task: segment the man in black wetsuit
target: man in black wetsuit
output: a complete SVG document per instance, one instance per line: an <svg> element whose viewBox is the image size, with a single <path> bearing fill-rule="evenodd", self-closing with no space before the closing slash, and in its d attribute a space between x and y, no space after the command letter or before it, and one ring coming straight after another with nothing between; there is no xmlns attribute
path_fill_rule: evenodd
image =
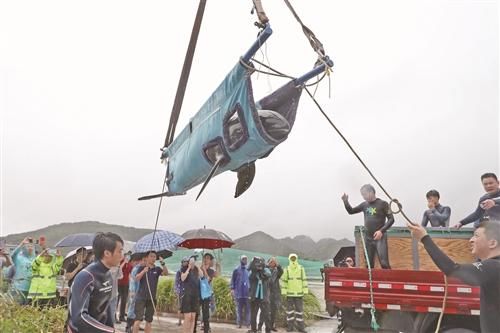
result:
<svg viewBox="0 0 500 333"><path fill-rule="evenodd" d="M498 177L493 173L486 173L481 176L481 182L486 193L479 200L476 210L468 216L464 218L453 227L460 228L466 225L474 222L474 228L484 219L488 219L498 221L500 221L500 191Z"/></svg>
<svg viewBox="0 0 500 333"><path fill-rule="evenodd" d="M428 209L424 212L421 225L426 227L430 221L431 227L448 227L451 213L450 207L444 206L440 204L440 193L436 190L429 190L426 194L428 205Z"/></svg>
<svg viewBox="0 0 500 333"><path fill-rule="evenodd" d="M123 240L117 235L109 232L96 234L93 244L93 250L96 261L80 271L75 277L71 289L67 327L68 333L105 333L118 332L113 327L113 312L110 305L110 301L113 287L111 274L109 271L110 267L118 266L123 257Z"/></svg>
<svg viewBox="0 0 500 333"><path fill-rule="evenodd" d="M433 241L422 226L408 224L408 228L411 230L413 237L421 241L434 262L447 276L455 277L470 285L476 285L480 286L480 320L481 332L487 333L494 332L498 332L500 328L500 221L482 221L478 226L470 240L473 256L481 259L481 261L470 264L457 264L444 254Z"/></svg>
<svg viewBox="0 0 500 333"><path fill-rule="evenodd" d="M362 196L365 201L353 208L349 203L347 194L343 194L342 199L346 209L349 214L364 213L364 224L366 229L364 237L367 249L370 266L372 269L374 266L374 261L375 253L377 253L381 267L384 269L390 269L386 231L391 227L394 222L394 218L391 211L388 203L376 197L374 186L367 184L362 186L360 191Z"/></svg>

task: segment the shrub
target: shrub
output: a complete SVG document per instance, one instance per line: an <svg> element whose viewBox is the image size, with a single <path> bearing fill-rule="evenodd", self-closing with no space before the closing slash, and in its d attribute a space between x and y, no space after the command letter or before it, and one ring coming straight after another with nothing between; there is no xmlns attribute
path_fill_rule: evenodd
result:
<svg viewBox="0 0 500 333"><path fill-rule="evenodd" d="M221 277L217 277L212 280L212 285L214 293L215 305L215 312L213 316L215 320L234 320L236 316L235 304L232 296L230 288L229 283L225 278Z"/></svg>
<svg viewBox="0 0 500 333"><path fill-rule="evenodd" d="M65 307L57 307L53 308L49 307L40 309L40 308L32 306L22 306L18 304L11 298L4 295L0 295L0 332L5 333L60 333L64 331L64 327L67 316L67 311Z"/></svg>
<svg viewBox="0 0 500 333"><path fill-rule="evenodd" d="M169 312L174 313L178 311L177 296L174 289L174 279L170 278L165 278L161 277L158 283L157 292L157 311L162 312Z"/></svg>

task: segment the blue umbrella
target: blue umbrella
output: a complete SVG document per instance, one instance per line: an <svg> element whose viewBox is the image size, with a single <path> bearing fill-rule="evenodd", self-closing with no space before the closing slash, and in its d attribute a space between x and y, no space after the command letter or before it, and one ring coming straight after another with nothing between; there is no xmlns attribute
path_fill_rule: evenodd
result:
<svg viewBox="0 0 500 333"><path fill-rule="evenodd" d="M158 256L165 258L170 257L173 251L177 249L177 244L185 240L179 235L168 231L160 230L156 231L146 235L137 241L133 249L133 253L145 253L149 251L153 251L157 252Z"/></svg>
<svg viewBox="0 0 500 333"><path fill-rule="evenodd" d="M76 234L72 234L65 237L59 241L55 244L55 247L79 247L92 246L93 241L95 237L95 233L78 233Z"/></svg>

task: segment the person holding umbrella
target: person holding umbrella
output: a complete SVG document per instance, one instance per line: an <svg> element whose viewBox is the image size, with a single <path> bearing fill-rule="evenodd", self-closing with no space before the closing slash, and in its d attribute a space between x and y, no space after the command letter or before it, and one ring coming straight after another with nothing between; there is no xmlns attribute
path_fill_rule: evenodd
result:
<svg viewBox="0 0 500 333"><path fill-rule="evenodd" d="M152 323L156 305L156 294L158 282L161 275L168 275L168 270L162 257L159 257L161 268L155 265L157 255L155 251L149 251L147 254L147 265L138 267L138 273L135 277L136 281L140 281L139 289L136 294L135 313L136 319L135 317L133 332L138 333L142 321L144 318L146 322L145 329L145 333L151 333L152 329Z"/></svg>
<svg viewBox="0 0 500 333"><path fill-rule="evenodd" d="M68 282L68 287L71 288L74 278L78 272L85 268L88 264L86 261L87 254L87 250L85 247L81 247L77 250L73 260L69 263L66 269L65 278Z"/></svg>

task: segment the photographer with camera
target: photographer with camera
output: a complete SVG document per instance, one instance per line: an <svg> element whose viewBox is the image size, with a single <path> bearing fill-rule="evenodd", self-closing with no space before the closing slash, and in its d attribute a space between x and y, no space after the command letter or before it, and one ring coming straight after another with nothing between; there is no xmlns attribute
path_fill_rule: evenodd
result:
<svg viewBox="0 0 500 333"><path fill-rule="evenodd" d="M181 268L181 274L182 288L183 292L181 296L181 313L184 314L183 333L191 333L195 330L196 321L195 323L196 314L199 309L200 301L200 278L203 277L203 272L196 264L194 256L191 256L188 261L188 265Z"/></svg>
<svg viewBox="0 0 500 333"><path fill-rule="evenodd" d="M270 330L276 332L275 322L281 303L281 294L280 279L283 274L283 269L275 257L271 257L268 261L268 267L271 273L269 284L269 289L270 293L269 326ZM262 327L265 321L265 314L262 310L259 321L258 331L262 331Z"/></svg>
<svg viewBox="0 0 500 333"><path fill-rule="evenodd" d="M11 255L11 256L15 271L13 278L12 276L11 292L13 296L19 304L23 305L28 303L28 294L32 278L32 263L35 258L35 252L32 237L26 237L14 250Z"/></svg>
<svg viewBox="0 0 500 333"><path fill-rule="evenodd" d="M268 267L266 267L264 258L259 257L254 257L249 266L250 299L251 317L251 329L248 333L257 333L257 314L260 308L262 321L262 318L266 328L266 333L271 332L271 326L269 321L270 305L270 291L269 284L271 276L271 272Z"/></svg>
<svg viewBox="0 0 500 333"><path fill-rule="evenodd" d="M338 262L337 266L340 267L353 268L355 267L354 262L354 261L350 256L346 257L339 262Z"/></svg>
<svg viewBox="0 0 500 333"><path fill-rule="evenodd" d="M33 305L41 306L51 305L55 305L57 287L56 286L56 278L62 266L63 260L60 250L54 250L44 249L36 258L32 263L32 279L28 295L28 299L30 299Z"/></svg>

